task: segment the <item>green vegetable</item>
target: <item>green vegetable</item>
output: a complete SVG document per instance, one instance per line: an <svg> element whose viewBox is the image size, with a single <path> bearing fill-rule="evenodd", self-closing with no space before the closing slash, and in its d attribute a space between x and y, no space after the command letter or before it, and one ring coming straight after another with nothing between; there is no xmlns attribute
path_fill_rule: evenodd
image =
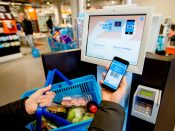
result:
<svg viewBox="0 0 175 131"><path fill-rule="evenodd" d="M94 118L94 114L87 113L82 117L81 121L89 120L90 119Z"/></svg>
<svg viewBox="0 0 175 131"><path fill-rule="evenodd" d="M83 107L74 107L69 110L67 120L73 123L80 122L82 118L85 113L85 108Z"/></svg>

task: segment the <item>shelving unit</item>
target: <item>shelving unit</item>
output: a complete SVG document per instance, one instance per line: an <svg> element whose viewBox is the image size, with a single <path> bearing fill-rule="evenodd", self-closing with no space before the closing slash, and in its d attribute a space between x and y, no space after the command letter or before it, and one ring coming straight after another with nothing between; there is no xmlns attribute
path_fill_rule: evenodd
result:
<svg viewBox="0 0 175 131"><path fill-rule="evenodd" d="M39 29L37 20L33 20L31 21L32 23L33 31L35 32L39 32Z"/></svg>
<svg viewBox="0 0 175 131"><path fill-rule="evenodd" d="M41 32L47 32L48 31L46 23L46 16L38 16L38 20L39 30Z"/></svg>
<svg viewBox="0 0 175 131"><path fill-rule="evenodd" d="M17 31L16 22L13 17L11 13L8 5L0 5L1 9L0 7L0 63L11 60L22 57L23 56L20 52L20 47L19 36L17 35Z"/></svg>
<svg viewBox="0 0 175 131"><path fill-rule="evenodd" d="M6 56L12 54L19 53L20 51L20 44L18 34L17 36L14 32L14 34L6 35L8 34L0 34L0 57Z"/></svg>

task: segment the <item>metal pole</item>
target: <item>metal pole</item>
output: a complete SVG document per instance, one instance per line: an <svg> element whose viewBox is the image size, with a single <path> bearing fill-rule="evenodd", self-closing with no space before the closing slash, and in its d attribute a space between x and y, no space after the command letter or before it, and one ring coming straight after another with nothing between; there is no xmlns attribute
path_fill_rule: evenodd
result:
<svg viewBox="0 0 175 131"><path fill-rule="evenodd" d="M133 0L126 0L125 4L128 5L132 4L133 2Z"/></svg>

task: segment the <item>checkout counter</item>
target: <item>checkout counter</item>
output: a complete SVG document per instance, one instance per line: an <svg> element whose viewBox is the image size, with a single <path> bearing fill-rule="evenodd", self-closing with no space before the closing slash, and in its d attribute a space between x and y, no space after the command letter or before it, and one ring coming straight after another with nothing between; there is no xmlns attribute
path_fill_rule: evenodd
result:
<svg viewBox="0 0 175 131"><path fill-rule="evenodd" d="M174 103L175 97L175 92L174 83L171 81L175 81L175 56L162 56L150 54L147 54L145 61L142 75L134 74L133 73L131 88L129 103L129 107L127 123L127 127L126 131L173 131L175 120L175 101Z"/></svg>
<svg viewBox="0 0 175 131"><path fill-rule="evenodd" d="M125 108L126 115L124 124L123 131L172 131L174 127L175 119L175 90L174 86L175 76L175 56L162 56L147 54L145 61L142 75L134 74L127 72L127 83L128 81L127 93L123 100L120 104ZM43 54L42 57L43 65L45 72L46 77L49 70L55 68L59 69L61 71L70 79L83 76L85 75L92 74L99 80L102 72L104 72L104 69L94 64L87 63L80 60L81 53L79 49L72 50L53 53ZM62 81L58 78L54 79L54 83Z"/></svg>

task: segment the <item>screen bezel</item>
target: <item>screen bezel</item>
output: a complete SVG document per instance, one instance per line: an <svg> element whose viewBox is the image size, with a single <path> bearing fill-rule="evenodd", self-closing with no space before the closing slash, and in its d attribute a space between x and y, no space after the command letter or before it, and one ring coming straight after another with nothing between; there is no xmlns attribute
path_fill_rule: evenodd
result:
<svg viewBox="0 0 175 131"><path fill-rule="evenodd" d="M107 71L106 75L104 79L104 81L106 77L113 62L115 60L128 66L126 67L128 68L129 62L125 60L118 57L114 57L110 65L110 66ZM117 90L118 88L118 86L116 90L104 84L102 84L102 87L107 89L108 90L113 92ZM122 77L122 79L120 80L119 85L120 85L121 80L122 80L124 75ZM126 69L124 74L125 74L127 70L127 69Z"/></svg>
<svg viewBox="0 0 175 131"><path fill-rule="evenodd" d="M145 14L145 24L142 38L141 43L141 45L138 58L138 63L135 67L135 65L129 65L127 72L128 71L133 73L142 74L143 67L146 53L146 47L148 42L150 29L151 24L152 20L152 16L154 9L154 7L150 6L152 7L120 7L113 9L101 9L97 10L87 11L85 16L83 30L82 42L81 51L81 60L84 61L95 64L104 66L111 63L111 61L109 60L105 60L97 58L90 57L86 55L86 51L87 47L86 48L87 43L88 31L89 17L92 15L97 15L101 16L106 15L131 15L135 14L136 15L143 14L141 15Z"/></svg>

